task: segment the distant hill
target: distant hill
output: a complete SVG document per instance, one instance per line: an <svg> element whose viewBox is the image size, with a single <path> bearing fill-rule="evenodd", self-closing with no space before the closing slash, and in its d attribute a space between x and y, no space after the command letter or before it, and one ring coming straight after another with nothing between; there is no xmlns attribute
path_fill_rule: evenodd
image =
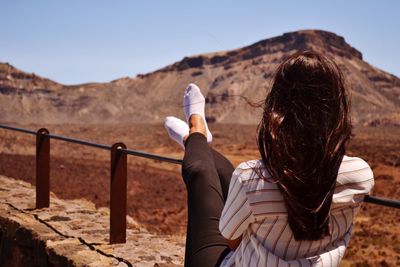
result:
<svg viewBox="0 0 400 267"><path fill-rule="evenodd" d="M315 30L305 30L287 33L277 37L263 40L249 46L233 50L192 56L148 74L138 75L134 78L123 78L106 83L96 83L66 86L33 74L24 73L8 64L0 63L0 121L7 122L36 123L44 124L59 123L112 123L161 122L166 115L183 116L181 105L182 92L188 83L193 82L199 85L207 99L207 114L209 120L222 123L237 123L254 124L259 122L261 110L250 106L243 98L256 102L264 98L270 87L274 71L283 59L296 51L310 49L316 50L334 58L345 74L352 97L352 117L354 123L374 125L387 124L400 124L400 79L371 65L364 61L360 52L345 42L344 38L330 32Z"/></svg>

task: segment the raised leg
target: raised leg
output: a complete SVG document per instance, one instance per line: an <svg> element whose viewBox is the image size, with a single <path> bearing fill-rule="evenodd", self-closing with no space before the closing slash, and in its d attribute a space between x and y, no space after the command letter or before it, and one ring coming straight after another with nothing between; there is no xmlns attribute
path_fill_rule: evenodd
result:
<svg viewBox="0 0 400 267"><path fill-rule="evenodd" d="M225 203L226 201L232 174L234 170L234 167L230 161L220 153L214 149L210 148L214 159L214 164L216 168L220 181L223 194L224 202Z"/></svg>
<svg viewBox="0 0 400 267"><path fill-rule="evenodd" d="M185 154L182 167L182 173L188 192L188 221L185 260L185 266L218 266L223 259L230 250L226 239L220 234L219 227L219 221L225 200L224 194L221 183L220 176L226 181L227 163L223 159L220 154L212 151L208 145L206 137L198 131L189 135L185 144ZM214 161L215 157L219 161L225 163L218 167L221 171L221 175L219 175Z"/></svg>

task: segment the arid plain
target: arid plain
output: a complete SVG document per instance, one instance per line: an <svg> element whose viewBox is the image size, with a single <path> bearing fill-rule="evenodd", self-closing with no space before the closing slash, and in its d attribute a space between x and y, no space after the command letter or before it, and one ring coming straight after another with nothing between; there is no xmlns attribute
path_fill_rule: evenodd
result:
<svg viewBox="0 0 400 267"><path fill-rule="evenodd" d="M185 236L186 212L186 190L180 175L180 166L132 156L128 156L128 214L151 231L161 233L181 236ZM84 198L94 202L98 207L109 205L109 187L110 181L109 166L110 154L106 151L56 140L51 140L51 189L58 197L67 199ZM357 217L352 239L342 266L395 266L400 264L400 228L399 224L400 210L364 203ZM359 126L354 129L354 136L347 149L347 155L360 157L366 160L373 169L376 183L372 195L394 199L400 195L400 127L365 127ZM49 125L48 129L53 133L108 144L122 141L131 149L139 150L179 158L183 155L182 149L170 140L161 124L101 125L64 125ZM0 173L12 177L35 183L35 137L0 129ZM227 156L235 165L250 159L259 158L255 141L256 133L256 125L248 126L229 124L210 124L214 136L213 147ZM46 125L23 125L23 127L35 130Z"/></svg>

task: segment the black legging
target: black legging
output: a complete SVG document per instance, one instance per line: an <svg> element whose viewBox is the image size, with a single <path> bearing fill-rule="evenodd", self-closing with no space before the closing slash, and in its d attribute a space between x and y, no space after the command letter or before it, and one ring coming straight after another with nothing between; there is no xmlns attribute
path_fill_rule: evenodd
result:
<svg viewBox="0 0 400 267"><path fill-rule="evenodd" d="M186 245L185 260L185 267L190 266L194 266L209 267L218 266L226 255L230 252L227 241L221 234L219 230L219 221L227 196L230 180L234 169L231 163L221 154L209 147L206 137L199 133L192 133L187 139L185 145L185 153L182 166L182 175L188 191L188 219Z"/></svg>

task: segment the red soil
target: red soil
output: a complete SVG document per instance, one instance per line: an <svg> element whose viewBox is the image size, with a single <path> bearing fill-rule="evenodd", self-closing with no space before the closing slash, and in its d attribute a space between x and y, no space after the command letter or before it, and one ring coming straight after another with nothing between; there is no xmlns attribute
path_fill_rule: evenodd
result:
<svg viewBox="0 0 400 267"><path fill-rule="evenodd" d="M151 231L172 234L184 234L186 222L186 190L180 175L180 166L128 156L128 214ZM69 199L84 198L91 200L99 207L109 205L109 153L99 150L54 140L51 140L51 190L60 197ZM400 210L365 203L357 217L354 233L345 257L344 266L391 266L400 265ZM397 199L400 194L400 128L355 128L356 135L349 145L347 155L358 156L366 160L373 169L376 181L373 195ZM131 148L181 158L182 150L169 140L162 126L149 125L113 126L80 126L76 125L62 126L55 125L49 128L51 132L107 144L122 140ZM34 184L35 165L34 146L34 137L8 131L0 130L0 174L21 179ZM211 125L214 136L214 147L223 153L236 165L240 162L258 157L255 142L255 126L243 127L232 125ZM33 125L24 127L32 129L41 128Z"/></svg>

